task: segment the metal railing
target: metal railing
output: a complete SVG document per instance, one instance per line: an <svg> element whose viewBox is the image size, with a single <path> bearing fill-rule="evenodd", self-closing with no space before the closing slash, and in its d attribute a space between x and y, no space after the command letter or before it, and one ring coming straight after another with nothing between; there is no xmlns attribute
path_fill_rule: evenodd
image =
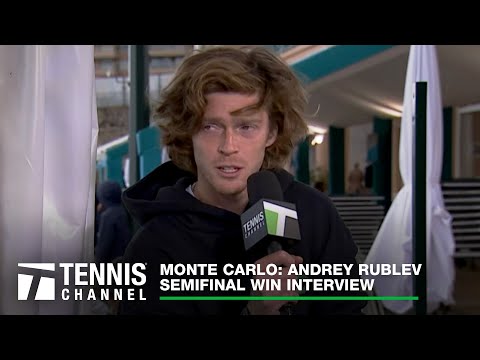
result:
<svg viewBox="0 0 480 360"><path fill-rule="evenodd" d="M340 195L330 196L342 219L349 230L354 241L358 247L359 251L364 257L368 254L386 214L384 203L385 198L382 196L367 195L363 196Z"/></svg>
<svg viewBox="0 0 480 360"><path fill-rule="evenodd" d="M462 180L446 182L442 184L445 207L452 217L452 228L455 239L455 258L476 258L480 257L480 186L480 181L470 179L468 180Z"/></svg>

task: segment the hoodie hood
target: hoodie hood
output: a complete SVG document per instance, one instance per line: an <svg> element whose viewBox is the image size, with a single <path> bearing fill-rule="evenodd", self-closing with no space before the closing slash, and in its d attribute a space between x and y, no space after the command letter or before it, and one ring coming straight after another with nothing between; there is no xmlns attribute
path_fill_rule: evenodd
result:
<svg viewBox="0 0 480 360"><path fill-rule="evenodd" d="M97 194L98 200L101 203L106 207L109 207L122 204L121 203L122 190L121 187L117 182L113 181L105 181L98 186Z"/></svg>
<svg viewBox="0 0 480 360"><path fill-rule="evenodd" d="M196 213L205 216L223 217L226 220L230 219L238 223L239 215L232 212L202 203L187 192L186 188L196 181L196 176L193 174L177 167L171 160L159 166L146 176L123 192L122 199L125 206L134 219L142 226L151 219L164 213L170 215L177 213ZM293 182L293 175L282 169L272 170L277 177L284 193Z"/></svg>

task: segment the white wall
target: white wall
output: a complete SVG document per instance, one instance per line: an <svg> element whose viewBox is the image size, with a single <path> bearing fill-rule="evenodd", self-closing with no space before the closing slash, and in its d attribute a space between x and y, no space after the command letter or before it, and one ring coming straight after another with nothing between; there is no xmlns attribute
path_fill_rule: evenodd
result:
<svg viewBox="0 0 480 360"><path fill-rule="evenodd" d="M369 134L373 133L373 122L360 125L352 126L348 128L349 132L349 143L347 144L348 154L346 154L346 171L345 176L348 177L348 175L353 168L355 163L358 162L362 171L364 171L367 164L368 143L367 142Z"/></svg>
<svg viewBox="0 0 480 360"><path fill-rule="evenodd" d="M324 177L325 185L327 185L328 178L329 162L329 138L328 134L325 134L323 142L314 146L310 146L310 157L309 155L310 163L310 170L311 176L320 176ZM312 186L315 180L313 177L311 178Z"/></svg>

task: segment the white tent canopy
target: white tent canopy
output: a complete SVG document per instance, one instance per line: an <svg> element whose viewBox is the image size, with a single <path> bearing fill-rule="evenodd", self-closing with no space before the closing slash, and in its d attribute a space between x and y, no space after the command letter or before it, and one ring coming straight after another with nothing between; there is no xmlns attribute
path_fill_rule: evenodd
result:
<svg viewBox="0 0 480 360"><path fill-rule="evenodd" d="M451 225L451 216L445 209L440 182L443 151L443 120L437 57L434 45L412 45L410 51L405 86L399 151L400 171L404 185L394 200L384 220L365 262L369 264L398 264L413 263L412 234L412 162L414 129L412 120L415 115L415 102L414 95L415 83L419 81L427 81L427 206L426 223L427 235L427 310L430 312L436 309L440 303L449 304L453 302L454 269L453 258L455 246ZM375 279L375 293L380 296L413 296L413 280L411 276L368 276ZM388 301L382 302L386 308L396 313L404 313L412 309L412 301Z"/></svg>

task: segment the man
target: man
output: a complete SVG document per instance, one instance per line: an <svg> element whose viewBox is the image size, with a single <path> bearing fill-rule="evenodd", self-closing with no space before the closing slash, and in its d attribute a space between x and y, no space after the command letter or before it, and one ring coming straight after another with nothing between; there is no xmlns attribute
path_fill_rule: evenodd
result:
<svg viewBox="0 0 480 360"><path fill-rule="evenodd" d="M185 59L164 93L156 112L171 161L164 163L143 179L125 191L123 198L126 207L141 226L126 252L124 262L147 264L145 292L146 301L122 301L120 314L144 313L190 315L227 314L279 314L288 301L161 301L158 296L165 295L160 286L160 264L218 264L218 270L225 264L244 264L249 261L243 242L240 216L248 207L247 178L262 169L270 169L278 177L286 202L296 203L302 238L293 248L274 252L255 261L263 271L270 262L285 267L302 263L354 263L357 249L329 199L318 191L293 179L283 168L295 145L306 135L308 128L303 116L307 94L287 64L263 48L240 48L217 47L193 55ZM359 314L365 303L357 301L299 301L290 309L295 314ZM265 292L251 292L255 295L298 295L298 291L284 291L277 293ZM166 295L187 295L193 292L171 292ZM202 295L220 294L213 291L203 291ZM284 271L280 277L284 285L287 276ZM248 284L245 278L240 278L241 284ZM248 288L243 295L251 294Z"/></svg>
<svg viewBox="0 0 480 360"><path fill-rule="evenodd" d="M121 198L122 190L119 184L114 181L105 181L99 185L97 192L98 198L97 210L99 221L97 239L95 247L95 259L97 263L111 262L123 255L128 243L131 239L132 233L128 217L128 214L122 204Z"/></svg>
<svg viewBox="0 0 480 360"><path fill-rule="evenodd" d="M362 171L361 171L359 167L359 163L355 163L354 165L354 169L350 172L348 179L349 185L349 193L352 194L357 195L362 193L364 189L363 180L364 182L364 175Z"/></svg>

